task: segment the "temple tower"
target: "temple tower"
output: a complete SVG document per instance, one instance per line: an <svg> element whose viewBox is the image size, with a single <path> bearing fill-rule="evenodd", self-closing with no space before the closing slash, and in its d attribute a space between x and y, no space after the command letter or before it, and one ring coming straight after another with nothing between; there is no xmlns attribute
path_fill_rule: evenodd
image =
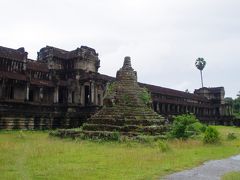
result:
<svg viewBox="0 0 240 180"><path fill-rule="evenodd" d="M154 135L161 135L166 131L166 127L164 118L155 112L149 107L145 97L148 95L145 89L138 86L137 79L137 74L132 67L130 57L125 57L123 66L117 73L115 82L108 86L107 92L107 96L105 97L104 106L101 110L90 118L83 126L83 131L85 135L92 137L96 136L99 137L110 137L112 133L117 131L122 135L132 136L136 136L141 134ZM150 101L150 95L149 98Z"/></svg>

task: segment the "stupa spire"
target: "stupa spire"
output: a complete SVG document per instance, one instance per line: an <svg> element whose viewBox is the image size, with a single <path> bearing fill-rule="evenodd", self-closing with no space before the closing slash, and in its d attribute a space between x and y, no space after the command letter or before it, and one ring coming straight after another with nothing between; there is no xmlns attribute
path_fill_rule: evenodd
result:
<svg viewBox="0 0 240 180"><path fill-rule="evenodd" d="M128 56L127 55L124 59L123 69L124 67L124 69L127 68L132 68L131 65L131 58Z"/></svg>

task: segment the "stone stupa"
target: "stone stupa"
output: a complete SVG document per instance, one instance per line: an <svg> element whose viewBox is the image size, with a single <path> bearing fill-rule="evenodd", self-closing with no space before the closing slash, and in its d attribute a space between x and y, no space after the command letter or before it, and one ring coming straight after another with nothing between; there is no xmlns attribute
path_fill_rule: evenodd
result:
<svg viewBox="0 0 240 180"><path fill-rule="evenodd" d="M104 105L102 109L91 117L87 121L83 126L83 133L90 137L102 137L111 136L111 133L118 132L122 135L130 136L147 135L162 135L166 130L165 119L151 109L146 101L146 89L142 88L138 85L137 78L137 74L131 66L131 62L130 57L125 57L123 66L117 73L116 77L116 81L108 86L105 99L104 100Z"/></svg>

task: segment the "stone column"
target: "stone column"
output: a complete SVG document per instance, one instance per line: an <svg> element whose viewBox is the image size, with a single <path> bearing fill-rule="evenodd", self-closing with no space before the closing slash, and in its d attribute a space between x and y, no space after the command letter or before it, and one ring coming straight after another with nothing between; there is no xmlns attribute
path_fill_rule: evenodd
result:
<svg viewBox="0 0 240 180"><path fill-rule="evenodd" d="M95 89L95 85L93 81L91 84L90 82L90 91L91 97L90 98L91 104L94 104L95 98L95 94L94 93Z"/></svg>
<svg viewBox="0 0 240 180"><path fill-rule="evenodd" d="M82 105L85 105L85 101L84 103L85 99L85 88L84 84L82 85L81 85L80 89L81 87L81 101L80 101Z"/></svg>
<svg viewBox="0 0 240 180"><path fill-rule="evenodd" d="M156 107L157 112L160 112L159 103L157 101L157 109Z"/></svg>
<svg viewBox="0 0 240 180"><path fill-rule="evenodd" d="M81 103L81 98L80 100L81 96L81 88L79 82L77 82L75 94L76 99L75 97L76 100L74 101L77 103Z"/></svg>
<svg viewBox="0 0 240 180"><path fill-rule="evenodd" d="M59 101L59 88L57 85L54 89L54 103L58 103Z"/></svg>
<svg viewBox="0 0 240 180"><path fill-rule="evenodd" d="M39 92L39 96L41 103L43 99L43 87L40 87Z"/></svg>
<svg viewBox="0 0 240 180"><path fill-rule="evenodd" d="M73 103L72 100L73 99L72 96L72 91L69 87L68 92L68 103Z"/></svg>
<svg viewBox="0 0 240 180"><path fill-rule="evenodd" d="M26 86L26 96L25 97L26 101L29 101L29 83L27 83Z"/></svg>
<svg viewBox="0 0 240 180"><path fill-rule="evenodd" d="M167 111L169 114L171 110L170 109L170 104L167 104Z"/></svg>
<svg viewBox="0 0 240 180"><path fill-rule="evenodd" d="M5 79L3 79L2 86L2 99L5 99L6 95L6 88L5 83Z"/></svg>
<svg viewBox="0 0 240 180"><path fill-rule="evenodd" d="M95 84L94 93L94 104L97 105L98 105L98 90L96 85Z"/></svg>

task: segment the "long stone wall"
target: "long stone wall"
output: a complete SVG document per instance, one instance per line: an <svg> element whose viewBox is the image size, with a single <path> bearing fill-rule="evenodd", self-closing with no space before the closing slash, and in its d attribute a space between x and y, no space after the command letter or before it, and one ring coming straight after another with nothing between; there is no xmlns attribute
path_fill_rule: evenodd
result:
<svg viewBox="0 0 240 180"><path fill-rule="evenodd" d="M67 128L73 128L81 126L83 122L98 110L100 108L97 106L85 107L71 106L65 107L67 106L51 105L53 106L42 105L38 105L22 103L4 102L6 103L1 103L0 108L0 129L40 129L44 130L44 129Z"/></svg>

